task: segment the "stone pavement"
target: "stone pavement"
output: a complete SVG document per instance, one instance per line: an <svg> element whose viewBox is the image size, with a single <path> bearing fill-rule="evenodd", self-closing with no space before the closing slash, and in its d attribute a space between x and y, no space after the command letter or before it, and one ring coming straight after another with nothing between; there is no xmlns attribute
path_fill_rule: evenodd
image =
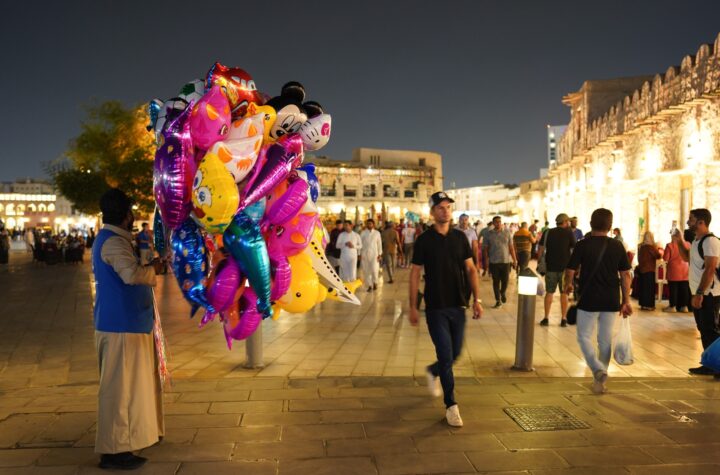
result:
<svg viewBox="0 0 720 475"><path fill-rule="evenodd" d="M633 319L636 364L626 367L611 366L610 393L598 397L589 393L590 380L576 344L574 328L536 327L535 373L509 372L514 357L514 297L502 310L488 310L480 322L468 322L465 352L457 365L457 395L466 427L453 430L444 423L442 401L428 397L424 384L424 366L434 359L426 327L411 328L405 320L407 274L400 270L397 282L374 293L358 292L363 302L359 308L328 301L305 315L282 315L278 321L264 321L265 369L243 370L244 350L242 342L228 352L218 323L198 329L170 276L161 279L157 292L170 352L174 384L166 390L167 438L143 452L152 461L139 473L370 474L475 473L704 473L720 473L720 404L720 385L710 379L687 377L686 368L697 363L700 347L692 316L643 313ZM89 265L48 266L31 264L25 255L12 254L10 267L0 271L0 474L99 473L93 448L97 385L97 365L93 344ZM557 405L591 425L590 429L549 432L524 432L502 410L517 405ZM484 300L490 301L490 283L482 281ZM543 312L538 298L538 319Z"/></svg>

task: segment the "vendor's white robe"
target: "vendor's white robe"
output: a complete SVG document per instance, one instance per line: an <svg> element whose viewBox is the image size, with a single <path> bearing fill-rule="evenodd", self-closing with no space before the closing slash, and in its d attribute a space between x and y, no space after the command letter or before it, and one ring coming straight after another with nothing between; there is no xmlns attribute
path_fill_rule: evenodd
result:
<svg viewBox="0 0 720 475"><path fill-rule="evenodd" d="M378 260L382 253L382 240L379 231L366 229L361 234L362 247L361 256L361 266L363 273L364 285L371 286L378 284L379 274L379 262Z"/></svg>
<svg viewBox="0 0 720 475"><path fill-rule="evenodd" d="M351 282L357 280L357 265L358 253L362 248L362 242L360 236L353 231L349 233L345 231L338 236L336 247L341 250L340 261L340 278L346 282ZM350 243L354 246L351 248L346 246L346 243Z"/></svg>

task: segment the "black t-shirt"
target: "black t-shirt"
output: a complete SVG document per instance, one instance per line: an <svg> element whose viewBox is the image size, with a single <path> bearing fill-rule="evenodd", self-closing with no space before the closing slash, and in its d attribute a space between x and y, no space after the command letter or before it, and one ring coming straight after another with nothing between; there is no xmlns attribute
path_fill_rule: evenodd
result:
<svg viewBox="0 0 720 475"><path fill-rule="evenodd" d="M579 278L580 282L579 291L581 295L578 308L587 311L620 311L620 279L619 272L631 269L625 249L620 241L607 237L591 236L578 242L567 265L568 269L576 270L581 269ZM597 264L604 242L607 242L607 247L603 256L602 261L594 275L591 275ZM587 278L591 278L590 283Z"/></svg>
<svg viewBox="0 0 720 475"><path fill-rule="evenodd" d="M470 287L465 268L465 261L473 256L467 238L463 232L456 229L450 229L447 235L441 235L432 226L415 240L412 263L419 266L424 266L425 278L425 285L424 296L426 303L426 309L439 309L457 307L467 307L470 293Z"/></svg>
<svg viewBox="0 0 720 475"><path fill-rule="evenodd" d="M576 240L571 229L567 228L556 227L551 229L544 233L541 244L545 246L545 258L547 271L552 272L563 272L567 266L573 248L576 244Z"/></svg>

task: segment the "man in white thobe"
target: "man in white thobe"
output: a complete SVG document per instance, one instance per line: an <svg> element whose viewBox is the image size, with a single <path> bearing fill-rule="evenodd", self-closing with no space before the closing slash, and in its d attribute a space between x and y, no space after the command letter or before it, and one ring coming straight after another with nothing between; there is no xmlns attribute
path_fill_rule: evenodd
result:
<svg viewBox="0 0 720 475"><path fill-rule="evenodd" d="M368 219L366 222L366 228L360 235L362 243L361 260L361 266L365 283L368 285L367 291L370 292L376 289L379 276L379 264L382 253L382 241L380 233L375 228L374 220Z"/></svg>
<svg viewBox="0 0 720 475"><path fill-rule="evenodd" d="M360 237L357 233L353 231L353 225L351 221L347 220L344 224L344 232L339 235L337 240L336 247L341 250L340 259L340 278L346 282L351 282L356 280L357 276L357 267L358 251L362 249L362 242Z"/></svg>

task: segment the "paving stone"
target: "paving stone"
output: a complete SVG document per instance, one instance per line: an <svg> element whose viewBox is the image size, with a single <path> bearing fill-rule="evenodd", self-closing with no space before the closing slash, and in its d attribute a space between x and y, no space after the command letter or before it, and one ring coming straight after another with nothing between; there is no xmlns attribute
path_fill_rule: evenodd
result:
<svg viewBox="0 0 720 475"><path fill-rule="evenodd" d="M352 423L348 424L318 424L296 425L288 425L283 427L282 432L282 440L286 441L297 440L311 440L315 439L322 440L326 439L359 438L364 438L365 434L362 425L358 423Z"/></svg>
<svg viewBox="0 0 720 475"><path fill-rule="evenodd" d="M57 419L57 415L49 413L40 413L38 414L15 414L0 422L0 448L11 448L19 444L30 442L36 437L42 433L53 421Z"/></svg>
<svg viewBox="0 0 720 475"><path fill-rule="evenodd" d="M682 444L693 444L714 442L717 438L718 432L716 427L698 427L688 426L690 427L674 428L660 428L656 431L677 443Z"/></svg>
<svg viewBox="0 0 720 475"><path fill-rule="evenodd" d="M250 401L228 402L214 402L210 404L209 414L215 414L249 413L273 413L282 411L284 405L282 400L277 400L273 401Z"/></svg>
<svg viewBox="0 0 720 475"><path fill-rule="evenodd" d="M406 435L414 437L419 436L446 435L450 434L449 426L443 421L410 421L401 423L371 422L362 423L368 438L377 437L381 437L389 435Z"/></svg>
<svg viewBox="0 0 720 475"><path fill-rule="evenodd" d="M372 475L378 473L374 461L369 457L334 457L330 458L281 461L279 465L279 474L304 475L335 475L339 474L348 475Z"/></svg>
<svg viewBox="0 0 720 475"><path fill-rule="evenodd" d="M720 464L673 464L671 465L658 465L636 466L628 466L627 469L634 475L706 475L720 473Z"/></svg>
<svg viewBox="0 0 720 475"><path fill-rule="evenodd" d="M178 401L183 403L200 402L231 402L248 400L250 394L250 390L229 390L227 391L199 392L192 392L182 393Z"/></svg>
<svg viewBox="0 0 720 475"><path fill-rule="evenodd" d="M477 451L467 452L467 456L477 471L484 472L507 470L557 469L569 466L556 452L549 450L518 450L516 451Z"/></svg>
<svg viewBox="0 0 720 475"><path fill-rule="evenodd" d="M203 414L201 415L175 415L165 416L165 422L166 430L181 428L225 427L233 427L238 426L242 415L236 414L223 414L215 415Z"/></svg>
<svg viewBox="0 0 720 475"><path fill-rule="evenodd" d="M68 466L45 466L41 467L37 466L5 468L0 468L0 475L74 475L77 473L78 467L74 465Z"/></svg>
<svg viewBox="0 0 720 475"><path fill-rule="evenodd" d="M252 390L250 396L250 400L280 400L303 399L316 399L320 397L317 389L306 389L298 388L296 389L279 389L257 390Z"/></svg>
<svg viewBox="0 0 720 475"><path fill-rule="evenodd" d="M603 445L614 446L645 445L659 445L672 444L673 440L665 436L658 430L646 429L640 429L626 430L619 428L615 430L599 430L595 429L579 431L578 434L589 441L593 445L599 446Z"/></svg>
<svg viewBox="0 0 720 475"><path fill-rule="evenodd" d="M359 388L320 388L320 398L383 398L388 396L388 391L384 388L380 388L363 387Z"/></svg>
<svg viewBox="0 0 720 475"><path fill-rule="evenodd" d="M666 463L703 463L720 460L720 444L716 443L710 444L691 444L668 446L654 446L643 448L643 450L661 462Z"/></svg>
<svg viewBox="0 0 720 475"><path fill-rule="evenodd" d="M140 455L159 462L194 462L221 461L230 460L234 447L234 443L212 443L208 444L194 444L186 445L164 444L156 445L145 449L141 451Z"/></svg>
<svg viewBox="0 0 720 475"><path fill-rule="evenodd" d="M501 450L504 448L497 438L491 434L442 434L444 435L426 436L414 436L415 445L419 452L439 452L470 451L497 450Z"/></svg>
<svg viewBox="0 0 720 475"><path fill-rule="evenodd" d="M209 474L216 475L275 475L277 472L277 461L228 461L226 462L185 462L180 465L177 475L205 475Z"/></svg>
<svg viewBox="0 0 720 475"><path fill-rule="evenodd" d="M321 418L323 423L329 423L334 422L338 423L361 422L383 421L390 424L394 423L400 419L396 411L385 409L358 409L356 410L337 410L321 411Z"/></svg>
<svg viewBox="0 0 720 475"><path fill-rule="evenodd" d="M233 456L233 460L273 460L300 459L318 457L323 457L325 453L323 442L319 440L304 440L302 441L255 442L240 442L236 444Z"/></svg>
<svg viewBox="0 0 720 475"><path fill-rule="evenodd" d="M576 467L561 469L535 470L530 470L530 475L627 475L627 471L625 467L611 467L604 466L600 467ZM497 475L497 472L493 472L493 475Z"/></svg>
<svg viewBox="0 0 720 475"><path fill-rule="evenodd" d="M69 465L88 465L97 464L99 460L97 455L92 447L86 447L82 448L57 448L49 449L37 460L37 465L44 466Z"/></svg>
<svg viewBox="0 0 720 475"><path fill-rule="evenodd" d="M11 450L0 450L0 467L17 467L31 465L39 458L45 454L48 451L44 449L13 449Z"/></svg>
<svg viewBox="0 0 720 475"><path fill-rule="evenodd" d="M315 424L321 422L321 412L302 411L304 412L266 413L268 414L256 413L251 413L243 415L242 426L263 426L284 425L307 424Z"/></svg>
<svg viewBox="0 0 720 475"><path fill-rule="evenodd" d="M556 452L567 461L569 465L577 467L588 466L615 466L638 465L646 465L658 463L658 459L635 447L614 447L610 449L603 447L580 447L572 448L556 449Z"/></svg>
<svg viewBox="0 0 720 475"><path fill-rule="evenodd" d="M385 454L377 455L375 458L380 475L425 474L455 473L462 472L473 472L473 467L463 453L454 452L445 454L441 458L434 454Z"/></svg>
<svg viewBox="0 0 720 475"><path fill-rule="evenodd" d="M328 456L378 455L376 454L398 453L405 454L417 452L412 439L406 436L388 436L366 439L332 439L326 441L327 452Z"/></svg>
<svg viewBox="0 0 720 475"><path fill-rule="evenodd" d="M281 428L278 426L265 426L261 427L243 427L221 428L204 428L198 429L196 435L191 442L199 444L224 443L246 441L274 441L280 439L280 432Z"/></svg>

